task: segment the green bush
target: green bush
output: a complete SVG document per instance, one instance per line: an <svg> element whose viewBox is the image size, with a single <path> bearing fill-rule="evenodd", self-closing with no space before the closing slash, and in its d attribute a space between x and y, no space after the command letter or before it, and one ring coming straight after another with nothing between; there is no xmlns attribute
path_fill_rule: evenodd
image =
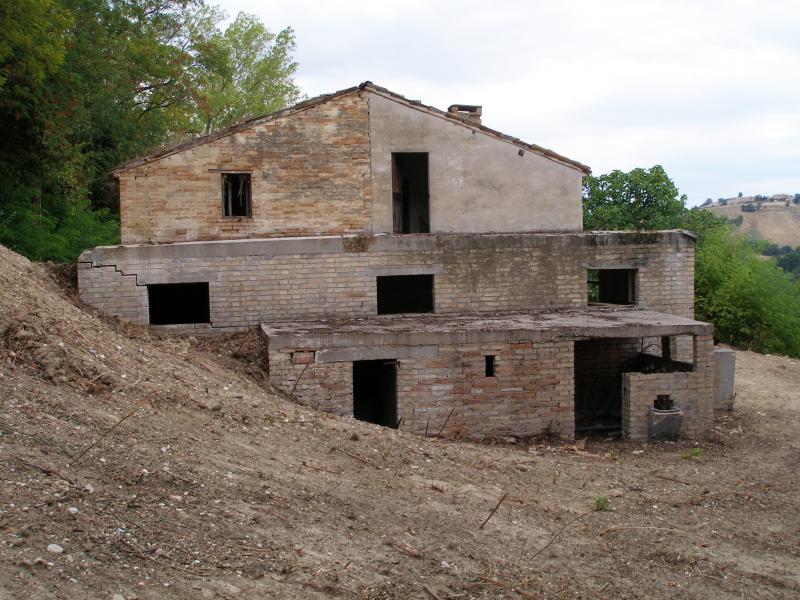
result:
<svg viewBox="0 0 800 600"><path fill-rule="evenodd" d="M39 213L29 202L14 201L0 206L0 243L9 247L31 259L39 261L68 262L74 261L84 249L99 245L111 245L119 243L119 222L106 210L92 210L87 203L71 203L64 208L62 214L57 216Z"/></svg>
<svg viewBox="0 0 800 600"><path fill-rule="evenodd" d="M695 271L696 315L700 319L712 322L715 326L715 338L744 349L800 356L800 285L777 267L774 261L762 259L746 239L725 228L720 228L709 232L697 247Z"/></svg>

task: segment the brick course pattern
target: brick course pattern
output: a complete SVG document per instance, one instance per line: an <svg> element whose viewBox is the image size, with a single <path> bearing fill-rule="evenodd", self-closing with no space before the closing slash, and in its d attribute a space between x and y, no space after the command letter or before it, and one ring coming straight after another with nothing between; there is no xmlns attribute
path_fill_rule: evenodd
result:
<svg viewBox="0 0 800 600"><path fill-rule="evenodd" d="M536 435L548 430L567 439L574 437L572 341L449 345L439 346L436 357L397 360L397 411L401 429L421 434L459 435L470 438ZM353 415L352 362L311 363L295 360L296 351L269 350L269 379L286 393L294 389L294 396L303 403L317 409L345 416ZM485 376L485 357L495 355L495 377Z"/></svg>
<svg viewBox="0 0 800 600"><path fill-rule="evenodd" d="M273 239L156 246L99 248L85 252L79 260L79 287L82 300L110 315L139 324L148 324L147 284L209 281L211 324L207 331L238 331L269 321L371 316L377 313L376 276L389 274L434 273L435 312L441 314L514 311L537 311L584 308L587 302L586 268L637 268L637 304L644 308L692 318L694 242L689 236L677 231L648 233L504 234L428 234L345 238ZM178 331L202 331L204 327L174 326Z"/></svg>
<svg viewBox="0 0 800 600"><path fill-rule="evenodd" d="M290 114L123 171L119 175L121 206L121 236L123 244L306 235L336 235L371 231L372 189L370 173L368 93L357 91ZM221 172L251 172L252 217L222 217Z"/></svg>
<svg viewBox="0 0 800 600"><path fill-rule="evenodd" d="M637 440L649 439L653 406L657 396L663 394L668 394L681 410L683 417L680 435L685 438L698 439L706 436L713 420L714 387L713 340L712 336L694 336L694 370L690 372L656 373L627 373L623 375L622 390L623 435L626 439Z"/></svg>

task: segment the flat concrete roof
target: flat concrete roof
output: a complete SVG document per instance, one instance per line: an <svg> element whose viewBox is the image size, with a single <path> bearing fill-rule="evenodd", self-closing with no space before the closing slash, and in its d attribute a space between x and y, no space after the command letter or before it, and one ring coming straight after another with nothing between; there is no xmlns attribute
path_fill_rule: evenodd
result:
<svg viewBox="0 0 800 600"><path fill-rule="evenodd" d="M633 338L675 335L710 335L713 331L713 325L691 319L634 307L598 304L579 311L561 311L536 313L438 314L385 315L361 318L262 323L262 331L268 337L270 348L313 349L385 347L390 346L426 346L494 342L576 340L602 338Z"/></svg>

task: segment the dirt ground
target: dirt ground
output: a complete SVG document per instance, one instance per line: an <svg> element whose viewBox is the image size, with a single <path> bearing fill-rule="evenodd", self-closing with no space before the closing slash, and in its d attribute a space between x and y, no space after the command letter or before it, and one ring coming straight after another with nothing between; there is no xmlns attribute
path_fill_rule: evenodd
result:
<svg viewBox="0 0 800 600"><path fill-rule="evenodd" d="M45 268L0 249L0 598L441 598L796 598L800 593L800 438L800 360L738 352L736 411L717 418L712 439L699 442L644 444L590 438L582 449L549 440L512 444L479 444L420 437L307 410L270 391L259 365L259 345L256 333L213 340L168 337L106 320L84 310Z"/></svg>

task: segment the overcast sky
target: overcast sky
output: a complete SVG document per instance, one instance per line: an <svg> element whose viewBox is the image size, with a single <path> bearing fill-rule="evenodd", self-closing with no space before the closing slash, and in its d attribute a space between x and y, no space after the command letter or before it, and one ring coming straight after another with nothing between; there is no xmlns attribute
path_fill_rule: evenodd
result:
<svg viewBox="0 0 800 600"><path fill-rule="evenodd" d="M231 17L240 11L256 14L273 32L290 25L296 32L297 82L309 97L369 81L443 109L453 103L482 104L484 125L546 147L589 165L595 174L662 164L693 206L709 197L800 192L800 0L723 1L575 0L525 1L400 1L219 0Z"/></svg>

